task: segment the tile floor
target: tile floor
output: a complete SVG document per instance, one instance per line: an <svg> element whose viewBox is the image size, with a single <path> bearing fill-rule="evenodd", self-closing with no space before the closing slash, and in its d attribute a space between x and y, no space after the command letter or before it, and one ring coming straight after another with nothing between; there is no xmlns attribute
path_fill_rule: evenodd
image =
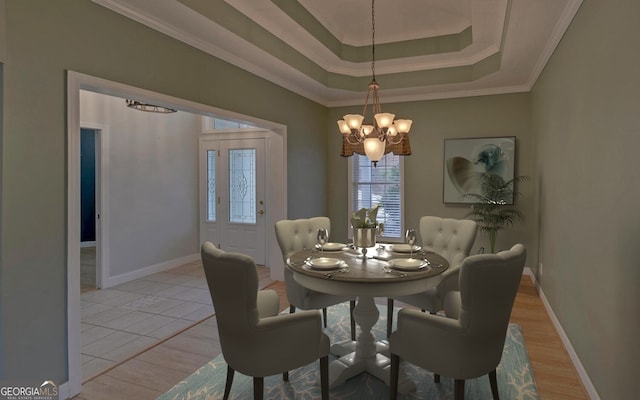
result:
<svg viewBox="0 0 640 400"><path fill-rule="evenodd" d="M82 346L82 360L83 382L153 346L161 340L172 336L212 315L214 311L201 263L197 261L167 271L155 274L107 289L83 291L81 296Z"/></svg>

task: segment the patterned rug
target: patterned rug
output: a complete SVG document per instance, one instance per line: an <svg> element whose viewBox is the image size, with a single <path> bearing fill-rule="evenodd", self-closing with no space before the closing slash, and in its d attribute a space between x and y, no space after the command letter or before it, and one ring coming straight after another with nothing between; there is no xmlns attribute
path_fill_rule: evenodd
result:
<svg viewBox="0 0 640 400"><path fill-rule="evenodd" d="M538 399L537 389L521 331L520 325L510 324L507 335L502 359L497 371L499 395L502 399L533 400ZM207 400L222 399L227 366L221 354L156 400ZM289 373L289 382L283 382L281 374L265 378L265 399L275 400L286 399L319 399L320 395L318 361ZM443 376L440 383L434 383L432 373L403 361L401 366L416 384L417 390L404 395L400 394L398 399L453 399L453 380ZM385 383L365 372L349 380L344 384L330 390L330 399L344 399L380 400L389 398L388 389ZM328 326L325 331L333 343L349 340L349 310L348 303L329 307ZM467 380L465 386L465 399L470 400L492 399L488 376L483 376L475 379ZM231 399L253 399L252 378L248 377L236 372L230 396ZM378 341L386 337L386 306L377 305L381 316L373 331Z"/></svg>

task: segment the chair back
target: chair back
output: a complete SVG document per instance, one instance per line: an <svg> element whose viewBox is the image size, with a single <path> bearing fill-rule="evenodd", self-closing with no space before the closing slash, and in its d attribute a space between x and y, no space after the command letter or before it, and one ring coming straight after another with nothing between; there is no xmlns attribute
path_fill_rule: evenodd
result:
<svg viewBox="0 0 640 400"><path fill-rule="evenodd" d="M459 321L462 327L468 328L469 335L484 337L491 337L498 343L497 354L501 354L513 304L520 282L526 259L526 248L521 244L516 244L509 250L503 251L497 254L482 254L470 256L463 261L460 271L459 281L460 291L460 300Z"/></svg>
<svg viewBox="0 0 640 400"><path fill-rule="evenodd" d="M276 236L285 262L288 257L293 253L305 249L313 249L317 242L317 233L318 229L326 229L330 232L330 219L327 217L314 217L307 219L285 220L277 221L275 225Z"/></svg>
<svg viewBox="0 0 640 400"><path fill-rule="evenodd" d="M327 229L330 233L330 219L327 217L315 217L307 219L285 220L277 221L275 225L276 236L282 253L283 261L285 266L284 270L285 284L288 300L293 306L305 309L305 303L309 290L296 282L293 277L293 273L286 263L289 256L295 252L305 249L313 249L317 242L317 233L318 229Z"/></svg>
<svg viewBox="0 0 640 400"><path fill-rule="evenodd" d="M420 220L419 227L423 249L432 251L446 258L452 268L456 267L459 264L468 256L474 243L477 232L477 222L470 220L462 220L432 216L423 216Z"/></svg>
<svg viewBox="0 0 640 400"><path fill-rule="evenodd" d="M259 321L259 315L257 305L258 279L255 263L252 258L244 254L228 253L218 249L211 242L206 242L202 245L201 252L202 262L214 307L222 350L226 357L238 352L238 346L242 345L243 340L248 340Z"/></svg>

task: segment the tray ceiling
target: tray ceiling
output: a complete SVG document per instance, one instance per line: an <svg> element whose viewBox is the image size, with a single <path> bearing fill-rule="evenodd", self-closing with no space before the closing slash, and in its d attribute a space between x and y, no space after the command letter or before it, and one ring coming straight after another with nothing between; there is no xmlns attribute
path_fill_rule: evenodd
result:
<svg viewBox="0 0 640 400"><path fill-rule="evenodd" d="M383 102L407 101L530 91L581 4L581 0L378 0L375 5L376 76ZM371 1L365 0L92 0L99 4L326 106L361 104L371 78Z"/></svg>

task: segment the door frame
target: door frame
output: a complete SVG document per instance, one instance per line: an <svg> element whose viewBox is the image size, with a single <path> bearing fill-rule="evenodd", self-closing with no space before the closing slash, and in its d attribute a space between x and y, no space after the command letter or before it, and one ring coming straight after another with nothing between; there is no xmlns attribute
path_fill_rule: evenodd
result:
<svg viewBox="0 0 640 400"><path fill-rule="evenodd" d="M264 140L264 154L266 171L270 171L271 159L271 141L278 138L276 133L271 130L257 128L255 129L244 129L237 131L232 131L210 132L204 133L200 136L198 145L199 159L199 237L200 243L203 243L205 235L204 221L206 217L207 204L206 195L206 190L204 190L206 178L206 157L202 151L207 143L218 143L233 140ZM273 196L272 183L275 174L267 172L264 177L265 182L264 195L264 199L267 200L266 206L265 223L265 259L269 262L273 261L269 257L270 253L269 242L269 223L275 225L275 221L270 221L270 200Z"/></svg>
<svg viewBox="0 0 640 400"><path fill-rule="evenodd" d="M73 71L67 69L67 160L66 173L67 195L67 219L66 223L67 237L67 374L68 380L59 386L59 394L61 399L73 397L82 390L81 358L80 267L80 89L123 98L133 97L142 101L163 105L183 111L201 115L243 121L268 129L275 134L270 142L268 160L268 174L272 177L270 195L268 202L272 205L267 224L272 227L276 221L287 218L287 127L281 124L147 90ZM274 231L268 231L267 250L267 259L272 279L283 280L284 274L281 255ZM107 169L103 168L101 174L107 174ZM103 240L103 251L108 251ZM103 214L102 225L106 222Z"/></svg>

